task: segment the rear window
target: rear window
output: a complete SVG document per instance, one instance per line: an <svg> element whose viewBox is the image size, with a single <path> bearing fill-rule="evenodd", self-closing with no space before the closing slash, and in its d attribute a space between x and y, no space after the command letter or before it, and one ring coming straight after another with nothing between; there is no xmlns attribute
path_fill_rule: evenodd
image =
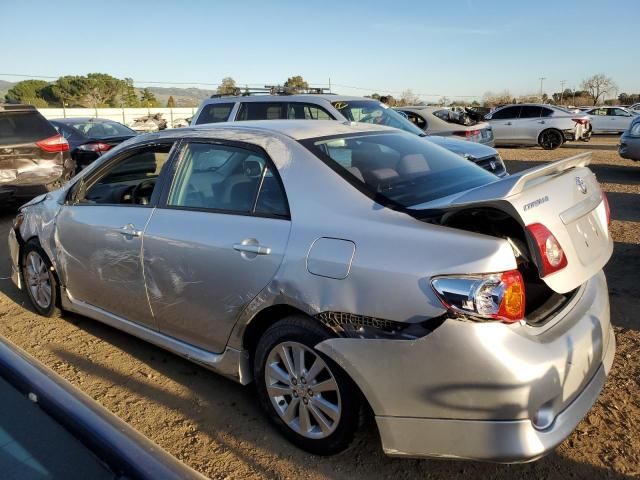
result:
<svg viewBox="0 0 640 480"><path fill-rule="evenodd" d="M263 120L268 120L287 119L287 104L283 102L247 102L245 103L241 103L238 113L236 117L236 121Z"/></svg>
<svg viewBox="0 0 640 480"><path fill-rule="evenodd" d="M108 122L102 121L98 122L94 121L77 121L79 122L67 123L67 124L89 138L99 139L123 136L130 136L137 135L135 131L123 125L116 122Z"/></svg>
<svg viewBox="0 0 640 480"><path fill-rule="evenodd" d="M195 124L204 124L226 122L234 106L234 103L215 103L204 106L197 119Z"/></svg>
<svg viewBox="0 0 640 480"><path fill-rule="evenodd" d="M393 204L408 207L440 198L495 181L496 177L473 163L443 148L412 135L399 134L380 134L356 135L307 140L302 143L324 161L350 181L364 188L367 193L374 197L381 196Z"/></svg>
<svg viewBox="0 0 640 480"><path fill-rule="evenodd" d="M31 111L32 112L0 112L0 145L22 144L27 143L33 143L55 135L57 133L55 129L40 113Z"/></svg>

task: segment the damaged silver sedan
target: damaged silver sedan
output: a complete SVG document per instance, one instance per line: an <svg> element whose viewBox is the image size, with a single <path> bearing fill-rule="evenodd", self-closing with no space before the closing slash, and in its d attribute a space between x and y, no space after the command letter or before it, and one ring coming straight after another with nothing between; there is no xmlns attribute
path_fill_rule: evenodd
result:
<svg viewBox="0 0 640 480"><path fill-rule="evenodd" d="M613 361L615 341L610 321L607 285L602 269L612 253L607 202L583 154L500 179L453 153L410 134L382 126L315 121L266 121L214 125L162 132L131 139L109 152L61 189L33 200L21 209L10 235L14 281L26 291L37 311L47 317L59 309L79 313L124 330L244 384L255 381L261 406L286 438L311 453L333 454L346 448L354 436L361 411L373 411L385 453L397 456L462 458L506 462L529 461L548 453L567 437L597 399Z"/></svg>

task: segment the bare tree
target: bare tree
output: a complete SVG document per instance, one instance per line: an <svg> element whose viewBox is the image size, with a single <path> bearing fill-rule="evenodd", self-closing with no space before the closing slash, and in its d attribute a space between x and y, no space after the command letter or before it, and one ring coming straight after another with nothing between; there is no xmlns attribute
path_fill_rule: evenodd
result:
<svg viewBox="0 0 640 480"><path fill-rule="evenodd" d="M491 107L503 105L507 104L512 103L512 96L508 90L501 91L503 92L496 93L489 91L484 94L483 99L483 103L485 107Z"/></svg>
<svg viewBox="0 0 640 480"><path fill-rule="evenodd" d="M411 89L405 89L402 93L400 98L398 102L399 105L403 106L420 105L421 101L418 95L414 94Z"/></svg>
<svg viewBox="0 0 640 480"><path fill-rule="evenodd" d="M593 101L593 105L597 105L600 99L614 90L617 89L615 82L610 78L601 73L593 76L583 81L581 86L583 90L587 91Z"/></svg>

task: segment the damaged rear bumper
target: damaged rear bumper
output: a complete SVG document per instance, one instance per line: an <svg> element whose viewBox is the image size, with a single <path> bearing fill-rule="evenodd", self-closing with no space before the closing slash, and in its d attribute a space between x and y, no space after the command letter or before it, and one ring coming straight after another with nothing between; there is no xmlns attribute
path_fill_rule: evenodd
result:
<svg viewBox="0 0 640 480"><path fill-rule="evenodd" d="M522 462L534 460L550 452L569 435L595 402L613 362L615 340L610 321L608 292L604 274L600 272L586 283L563 310L541 328L524 324L472 323L450 320L423 338L411 341L395 340L334 339L323 341L316 347L337 362L352 378L366 397L375 414L385 453L395 456L459 458L500 462Z"/></svg>

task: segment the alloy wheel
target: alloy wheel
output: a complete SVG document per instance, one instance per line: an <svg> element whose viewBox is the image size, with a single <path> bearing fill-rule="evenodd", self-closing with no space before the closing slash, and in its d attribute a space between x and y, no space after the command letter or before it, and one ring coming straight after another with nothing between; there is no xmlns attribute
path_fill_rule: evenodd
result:
<svg viewBox="0 0 640 480"><path fill-rule="evenodd" d="M52 297L52 283L47 265L37 252L30 251L25 260L25 265L26 281L32 297L39 307L43 309L49 308Z"/></svg>
<svg viewBox="0 0 640 480"><path fill-rule="evenodd" d="M320 356L307 346L297 342L288 341L277 344L268 355L264 373L267 392L272 404L279 416L293 431L307 438L318 439L326 438L334 432L340 421L342 410L340 392L336 379L328 366Z"/></svg>

